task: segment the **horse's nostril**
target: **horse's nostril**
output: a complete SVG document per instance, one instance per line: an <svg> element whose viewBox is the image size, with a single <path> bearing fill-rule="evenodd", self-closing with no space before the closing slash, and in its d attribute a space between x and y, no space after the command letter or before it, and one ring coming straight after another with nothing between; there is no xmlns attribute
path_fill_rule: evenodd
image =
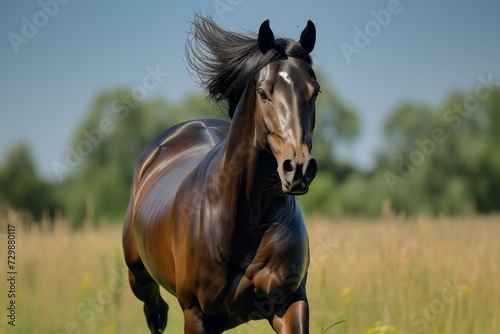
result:
<svg viewBox="0 0 500 334"><path fill-rule="evenodd" d="M311 182L314 178L316 175L318 166L316 160L313 158L311 158L308 163L308 165L305 173L305 177L307 182Z"/></svg>
<svg viewBox="0 0 500 334"><path fill-rule="evenodd" d="M283 162L283 170L286 172L292 172L294 169L292 162L290 159L288 159Z"/></svg>

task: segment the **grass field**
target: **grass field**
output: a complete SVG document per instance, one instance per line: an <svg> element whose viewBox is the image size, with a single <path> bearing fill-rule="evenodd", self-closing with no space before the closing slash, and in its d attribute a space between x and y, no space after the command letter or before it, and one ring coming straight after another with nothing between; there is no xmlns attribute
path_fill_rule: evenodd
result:
<svg viewBox="0 0 500 334"><path fill-rule="evenodd" d="M308 219L311 250L311 264L308 282L308 291L311 308L311 333L319 334L337 321L345 320L324 333L500 333L500 216L460 218L422 218L404 219L388 213L383 219L348 218L325 219L321 218ZM148 333L140 302L134 297L129 289L121 249L121 225L71 231L63 220L58 220L53 228L42 227L23 228L22 219L15 211L1 215L0 271L1 275L0 302L2 317L0 333ZM15 226L15 298L8 298L9 282L7 255L7 228L9 224ZM179 306L167 292L164 297L171 306L167 333L182 333L183 322ZM273 333L266 322L259 321L233 329L230 333ZM8 325L9 302L15 300L16 310L15 327Z"/></svg>

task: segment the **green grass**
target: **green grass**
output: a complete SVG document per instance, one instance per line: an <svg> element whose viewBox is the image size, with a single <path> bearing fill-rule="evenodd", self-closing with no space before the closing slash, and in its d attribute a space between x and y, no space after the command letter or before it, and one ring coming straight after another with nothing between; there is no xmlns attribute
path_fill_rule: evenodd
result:
<svg viewBox="0 0 500 334"><path fill-rule="evenodd" d="M500 333L500 283L500 216L460 218L426 218L404 219L388 214L382 219L367 219L361 218L307 219L312 257L308 281L308 292L311 310L311 333L319 333L338 321L346 320L327 330L324 334L343 333ZM141 304L132 294L128 286L121 248L121 227L117 226L71 231L63 220L56 222L54 229L33 227L29 230L22 228L21 219L13 212L2 214L1 262L2 282L0 294L1 313L5 315L8 301L4 283L6 270L6 222L16 225L17 259L16 327L7 326L7 316L1 316L0 333L148 333ZM170 306L167 333L181 333L183 326L182 314L176 300L165 292L164 296ZM234 329L228 333L273 333L266 321L258 321Z"/></svg>

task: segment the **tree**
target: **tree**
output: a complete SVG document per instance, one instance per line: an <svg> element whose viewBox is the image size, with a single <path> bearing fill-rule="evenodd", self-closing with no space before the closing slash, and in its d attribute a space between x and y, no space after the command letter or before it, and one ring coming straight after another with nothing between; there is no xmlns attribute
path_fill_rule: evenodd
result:
<svg viewBox="0 0 500 334"><path fill-rule="evenodd" d="M332 86L320 72L317 72L317 78L321 85L321 93L318 97L316 105L317 110L316 115L317 120L314 133L314 139L313 154L318 162L318 166L320 170L332 175L337 179L343 180L354 168L345 163L340 163L335 154L335 148L340 143L348 143L355 139L360 130L360 122L356 112L339 97Z"/></svg>
<svg viewBox="0 0 500 334"><path fill-rule="evenodd" d="M383 174L391 191L389 195L396 210L411 213L425 212L431 214L461 214L475 212L491 212L500 210L500 150L499 146L500 120L499 114L500 106L500 89L489 87L484 89L489 95L483 98L475 96L477 90L468 94L453 92L440 108L432 109L418 104L406 103L396 109L386 123L384 129L387 141L383 152L379 154L378 174Z"/></svg>
<svg viewBox="0 0 500 334"><path fill-rule="evenodd" d="M42 180L36 173L31 152L27 143L22 142L15 145L6 156L5 163L0 170L0 201L8 204L17 209L29 211L36 220L40 219L44 211L50 214L53 213L56 207L56 202L53 195L53 188L49 183Z"/></svg>

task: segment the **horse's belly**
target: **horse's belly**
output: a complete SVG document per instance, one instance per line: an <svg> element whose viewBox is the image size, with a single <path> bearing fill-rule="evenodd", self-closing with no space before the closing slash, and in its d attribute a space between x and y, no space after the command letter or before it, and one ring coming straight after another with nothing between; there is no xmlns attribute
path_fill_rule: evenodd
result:
<svg viewBox="0 0 500 334"><path fill-rule="evenodd" d="M134 231L137 242L139 254L146 268L151 276L162 286L171 293L175 295L175 283L176 271L173 251L176 232L175 212L174 203L176 193L179 187L180 180L185 176L186 170L190 170L190 166L178 165L169 169L168 172L156 178L152 177L148 182L152 182L147 191L138 194L134 212Z"/></svg>
<svg viewBox="0 0 500 334"><path fill-rule="evenodd" d="M149 221L145 222L138 220L136 225L135 232L138 250L142 261L148 272L154 280L171 293L175 295L175 264L172 252L172 239L168 222L156 222Z"/></svg>

